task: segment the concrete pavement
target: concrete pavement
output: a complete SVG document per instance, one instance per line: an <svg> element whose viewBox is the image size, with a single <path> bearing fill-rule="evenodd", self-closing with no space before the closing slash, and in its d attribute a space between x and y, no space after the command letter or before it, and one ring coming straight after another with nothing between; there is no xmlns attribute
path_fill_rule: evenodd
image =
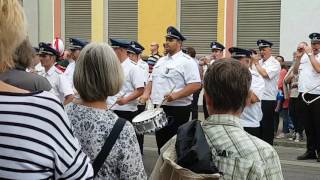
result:
<svg viewBox="0 0 320 180"><path fill-rule="evenodd" d="M320 180L320 164L314 160L298 161L296 159L297 156L305 152L305 148L293 147L275 146L280 158L284 179L293 180ZM143 159L146 171L148 175L150 175L158 157L157 148L154 135L145 135L144 150L144 154Z"/></svg>

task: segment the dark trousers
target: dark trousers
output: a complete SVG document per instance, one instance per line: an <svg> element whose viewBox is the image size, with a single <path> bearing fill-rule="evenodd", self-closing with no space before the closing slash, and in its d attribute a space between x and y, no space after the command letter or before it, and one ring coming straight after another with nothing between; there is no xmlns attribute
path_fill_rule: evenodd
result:
<svg viewBox="0 0 320 180"><path fill-rule="evenodd" d="M304 125L307 138L307 150L315 152L313 151L317 150L319 154L320 152L320 100L317 100L309 105L304 102L300 93L298 98L299 104L299 112L298 119L303 119L303 123ZM320 96L320 95L306 94L304 98L308 101Z"/></svg>
<svg viewBox="0 0 320 180"><path fill-rule="evenodd" d="M274 133L276 134L278 130L279 124L280 113L278 112L274 112Z"/></svg>
<svg viewBox="0 0 320 180"><path fill-rule="evenodd" d="M166 114L168 120L168 124L164 127L155 132L157 145L158 147L158 152L160 155L160 150L162 146L176 134L179 127L181 125L189 121L190 113L190 109L191 109L190 105L188 106L162 106L163 109Z"/></svg>
<svg viewBox="0 0 320 180"><path fill-rule="evenodd" d="M302 119L299 119L298 114L299 116L299 112L298 103L299 103L298 98L290 98L289 103L289 115L292 121L294 126L295 132L300 134L301 135L303 131L304 128L303 125Z"/></svg>
<svg viewBox="0 0 320 180"><path fill-rule="evenodd" d="M204 94L203 96L203 110L205 119L207 119L209 116L206 104L206 100Z"/></svg>
<svg viewBox="0 0 320 180"><path fill-rule="evenodd" d="M248 133L256 137L260 138L260 127L244 127L244 130Z"/></svg>
<svg viewBox="0 0 320 180"><path fill-rule="evenodd" d="M132 119L137 115L137 111L134 112L130 111L122 111L114 110L114 113L118 115L120 117L126 119L132 123ZM142 135L140 134L136 134L140 149L142 155L143 153L143 147L144 137L142 133Z"/></svg>
<svg viewBox="0 0 320 180"><path fill-rule="evenodd" d="M261 107L263 114L263 115L260 126L260 138L271 145L273 145L274 133L274 127L275 125L274 120L274 116L276 104L276 101L262 100L261 103Z"/></svg>
<svg viewBox="0 0 320 180"><path fill-rule="evenodd" d="M201 89L199 90L193 94L193 98L191 106L192 118L193 119L198 119L198 103L199 97L201 90Z"/></svg>

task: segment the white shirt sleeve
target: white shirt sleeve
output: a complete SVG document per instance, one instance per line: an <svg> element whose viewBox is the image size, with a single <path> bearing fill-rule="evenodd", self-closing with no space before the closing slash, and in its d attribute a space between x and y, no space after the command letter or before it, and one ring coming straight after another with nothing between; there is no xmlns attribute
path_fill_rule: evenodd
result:
<svg viewBox="0 0 320 180"><path fill-rule="evenodd" d="M281 68L280 64L276 61L272 62L271 61L265 69L267 73L269 78L272 79L276 77L278 75L279 75Z"/></svg>
<svg viewBox="0 0 320 180"><path fill-rule="evenodd" d="M61 74L62 75L59 75L58 83L58 87L60 92L63 93L63 97L65 97L69 95L74 94L74 92L72 88L72 86L69 82L69 81L65 75Z"/></svg>
<svg viewBox="0 0 320 180"><path fill-rule="evenodd" d="M144 74L143 70L140 68L136 66L135 69L134 67L130 73L130 76L132 84L135 89L139 88L144 87L145 83L145 78L143 74Z"/></svg>
<svg viewBox="0 0 320 180"><path fill-rule="evenodd" d="M251 86L250 88L253 92L259 99L260 100L262 99L265 87L265 83L263 78L262 78L260 74L256 73L255 73L253 74L252 75L252 81Z"/></svg>
<svg viewBox="0 0 320 180"><path fill-rule="evenodd" d="M183 71L184 76L186 84L195 83L201 83L200 75L198 65L192 60L190 60L190 62L184 64L182 71Z"/></svg>

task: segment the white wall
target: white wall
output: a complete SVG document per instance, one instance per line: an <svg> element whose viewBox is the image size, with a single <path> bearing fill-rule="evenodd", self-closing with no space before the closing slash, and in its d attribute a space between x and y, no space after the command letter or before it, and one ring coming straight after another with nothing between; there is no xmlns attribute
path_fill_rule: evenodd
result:
<svg viewBox="0 0 320 180"><path fill-rule="evenodd" d="M320 32L320 0L309 0L305 1L297 0L282 0L281 5L280 42L280 54L284 56L286 61L292 60L292 54L296 49L297 44L302 41L306 41L310 45L310 41L308 37L310 33L315 32Z"/></svg>
<svg viewBox="0 0 320 180"><path fill-rule="evenodd" d="M33 47L34 46L38 46L39 39L38 38L39 31L38 15L38 0L27 0L23 1L23 6L26 16L27 21L28 33L29 39Z"/></svg>
<svg viewBox="0 0 320 180"><path fill-rule="evenodd" d="M42 42L52 42L54 38L54 0L39 0L39 41Z"/></svg>

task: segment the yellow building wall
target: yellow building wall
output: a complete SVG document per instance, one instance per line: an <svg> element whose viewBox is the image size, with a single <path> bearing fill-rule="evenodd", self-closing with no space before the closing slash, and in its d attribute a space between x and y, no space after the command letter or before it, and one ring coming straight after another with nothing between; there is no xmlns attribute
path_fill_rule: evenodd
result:
<svg viewBox="0 0 320 180"><path fill-rule="evenodd" d="M144 55L149 55L150 53L149 47L152 42L157 42L160 46L160 54L162 54L163 50L162 44L166 41L164 37L166 35L166 31L167 27L171 25L176 27L177 23L177 0L139 0L138 3L138 40L145 48Z"/></svg>
<svg viewBox="0 0 320 180"><path fill-rule="evenodd" d="M92 29L91 33L92 41L97 42L103 42L104 40L103 36L104 34L104 0L92 0L92 23L91 27Z"/></svg>
<svg viewBox="0 0 320 180"><path fill-rule="evenodd" d="M225 33L225 7L226 3L225 5L225 0L218 0L218 14L217 19L218 17L217 22L217 41L221 43L221 44L225 44L225 37L224 39Z"/></svg>

